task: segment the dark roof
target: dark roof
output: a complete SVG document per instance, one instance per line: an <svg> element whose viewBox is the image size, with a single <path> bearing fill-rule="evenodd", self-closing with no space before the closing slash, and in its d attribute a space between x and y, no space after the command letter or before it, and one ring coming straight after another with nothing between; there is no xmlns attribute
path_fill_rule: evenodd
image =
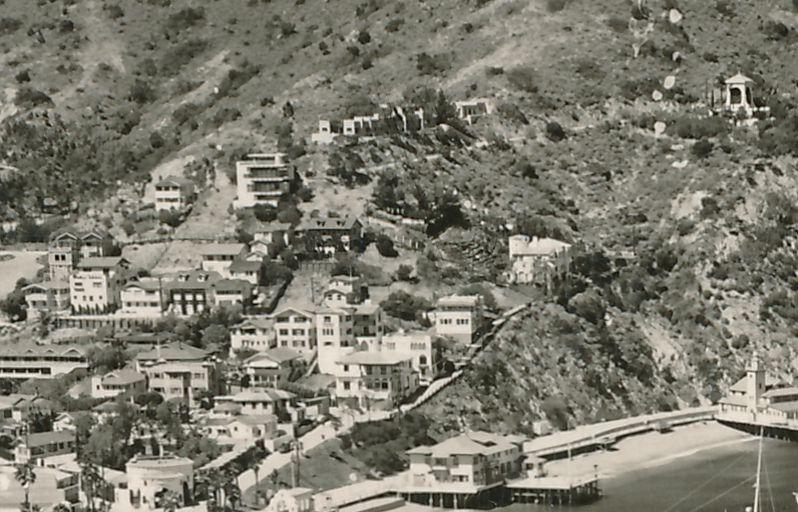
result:
<svg viewBox="0 0 798 512"><path fill-rule="evenodd" d="M257 261L250 261L242 259L237 259L230 264L229 271L232 272L255 272L259 271L261 267L261 263Z"/></svg>
<svg viewBox="0 0 798 512"><path fill-rule="evenodd" d="M189 272L180 272L177 278L166 283L166 286L170 289L174 289L178 290L183 289L196 289L201 288L205 289L209 288L212 283L220 280L221 276L215 272L209 272L201 270L194 270ZM181 276L185 276L185 280L181 280Z"/></svg>
<svg viewBox="0 0 798 512"><path fill-rule="evenodd" d="M237 255L243 251L246 246L241 243L210 243L212 244L207 244L201 247L200 252L203 255Z"/></svg>
<svg viewBox="0 0 798 512"><path fill-rule="evenodd" d="M355 217L347 216L342 218L324 217L312 218L302 222L297 230L350 230L359 220Z"/></svg>
<svg viewBox="0 0 798 512"><path fill-rule="evenodd" d="M289 230L291 228L291 224L287 223L273 222L266 224L261 224L254 229L254 233L269 233Z"/></svg>
<svg viewBox="0 0 798 512"><path fill-rule="evenodd" d="M163 359L167 361L179 361L202 360L206 359L210 355L207 351L185 344L178 342L163 346L155 349L140 353L136 355L136 360L143 361L154 361L159 359Z"/></svg>
<svg viewBox="0 0 798 512"><path fill-rule="evenodd" d="M157 291L161 289L161 284L157 281L148 280L144 280L138 281L137 279L126 284L123 288L126 289L135 287L143 289L149 291Z"/></svg>
<svg viewBox="0 0 798 512"><path fill-rule="evenodd" d="M194 187L194 182L189 179L182 177L169 176L164 179L156 183L156 187L161 186L174 185L182 187L184 186L189 187Z"/></svg>
<svg viewBox="0 0 798 512"><path fill-rule="evenodd" d="M147 379L144 374L131 370L122 369L110 372L101 378L104 385L127 385Z"/></svg>
<svg viewBox="0 0 798 512"><path fill-rule="evenodd" d="M16 356L25 355L54 356L52 355L65 356L70 355L85 356L88 348L87 346L79 345L63 345L59 344L39 345L27 343L9 343L0 345L0 355L12 355Z"/></svg>
<svg viewBox="0 0 798 512"><path fill-rule="evenodd" d="M252 283L244 280L236 279L223 279L214 283L213 286L216 291L237 291L244 292L252 287Z"/></svg>
<svg viewBox="0 0 798 512"><path fill-rule="evenodd" d="M75 442L75 433L70 431L51 431L49 432L41 432L27 435L24 439L24 444L29 448L42 446L54 443L62 443L71 441Z"/></svg>
<svg viewBox="0 0 798 512"><path fill-rule="evenodd" d="M128 260L122 257L89 257L83 259L77 266L82 269L101 268L113 268L119 265L129 264Z"/></svg>

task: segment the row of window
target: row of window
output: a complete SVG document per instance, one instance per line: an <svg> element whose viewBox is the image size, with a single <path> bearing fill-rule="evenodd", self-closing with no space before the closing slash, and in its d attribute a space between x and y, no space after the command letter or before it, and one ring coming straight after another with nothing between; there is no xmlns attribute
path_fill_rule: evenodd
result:
<svg viewBox="0 0 798 512"><path fill-rule="evenodd" d="M306 336L308 332L304 329L293 329L289 331L290 330L288 329L279 329L279 331L278 331L280 335L285 336L289 335L289 333L294 336Z"/></svg>
<svg viewBox="0 0 798 512"><path fill-rule="evenodd" d="M470 318L459 318L455 319L447 318L439 318L438 321L439 325L450 325L454 323L457 325L470 325Z"/></svg>

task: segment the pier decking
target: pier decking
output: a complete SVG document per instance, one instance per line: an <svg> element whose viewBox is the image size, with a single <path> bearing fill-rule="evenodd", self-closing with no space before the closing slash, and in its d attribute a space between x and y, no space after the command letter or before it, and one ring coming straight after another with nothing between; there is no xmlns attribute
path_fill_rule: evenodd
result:
<svg viewBox="0 0 798 512"><path fill-rule="evenodd" d="M560 505L568 505L586 503L598 499L601 495L597 476L570 478L562 477L550 477L528 478L522 480L510 482L505 485L508 500L512 503Z"/></svg>

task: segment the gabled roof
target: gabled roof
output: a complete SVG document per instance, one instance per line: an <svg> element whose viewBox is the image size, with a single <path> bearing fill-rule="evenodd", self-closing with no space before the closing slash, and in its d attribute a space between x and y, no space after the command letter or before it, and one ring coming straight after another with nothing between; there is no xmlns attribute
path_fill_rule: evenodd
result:
<svg viewBox="0 0 798 512"><path fill-rule="evenodd" d="M25 291L33 289L40 289L45 291L50 290L60 290L69 289L69 284L68 282L56 280L57 281L46 281L38 283L33 283L21 289Z"/></svg>
<svg viewBox="0 0 798 512"><path fill-rule="evenodd" d="M772 389L762 394L762 398L777 398L798 395L798 387L789 386L791 387L788 387Z"/></svg>
<svg viewBox="0 0 798 512"><path fill-rule="evenodd" d="M262 390L246 390L231 396L224 397L236 403L247 402L274 402L280 400L287 400L295 398L297 396L290 392L278 389L264 389Z"/></svg>
<svg viewBox="0 0 798 512"><path fill-rule="evenodd" d="M299 224L298 230L351 230L354 225L360 221L357 218L352 216L347 216L343 217L320 217L308 219Z"/></svg>
<svg viewBox="0 0 798 512"><path fill-rule="evenodd" d="M261 267L261 262L257 261L251 261L243 259L237 259L232 262L229 268L230 273L247 272L258 272Z"/></svg>
<svg viewBox="0 0 798 512"><path fill-rule="evenodd" d="M129 265L129 261L122 257L88 257L80 261L77 268L86 269L95 269L93 268L110 269L122 265Z"/></svg>
<svg viewBox="0 0 798 512"><path fill-rule="evenodd" d="M747 377L743 377L730 387L730 391L733 392L743 393L747 391ZM783 382L771 375L765 375L765 385L766 389L774 387L779 385Z"/></svg>
<svg viewBox="0 0 798 512"><path fill-rule="evenodd" d="M216 272L210 272L202 270L194 270L186 272L179 272L175 278L167 283L169 290L194 289L205 289L209 288L211 284L222 279L220 274ZM182 276L186 278L181 280Z"/></svg>
<svg viewBox="0 0 798 512"><path fill-rule="evenodd" d="M200 254L204 256L226 256L230 255L235 256L241 253L246 248L245 244L239 243L212 243L201 246Z"/></svg>
<svg viewBox="0 0 798 512"><path fill-rule="evenodd" d="M23 443L29 448L42 446L54 443L75 442L75 433L70 431L51 431L49 432L44 432L29 434L23 437Z"/></svg>
<svg viewBox="0 0 798 512"><path fill-rule="evenodd" d="M122 369L110 372L102 377L102 381L103 385L127 385L142 381L147 378L144 374L131 370Z"/></svg>
<svg viewBox="0 0 798 512"><path fill-rule="evenodd" d="M185 344L178 342L162 346L159 351L158 348L136 354L136 360L143 361L154 361L159 359L163 359L167 361L198 361L206 359L209 355L207 351Z"/></svg>
<svg viewBox="0 0 798 512"><path fill-rule="evenodd" d="M40 345L29 343L21 343L15 344L9 343L0 345L0 356L4 355L15 356L85 356L88 347L81 345L65 345L60 344Z"/></svg>
<svg viewBox="0 0 798 512"><path fill-rule="evenodd" d="M255 317L246 319L242 322L234 326L233 325L233 329L252 328L259 329L270 329L274 327L274 321L272 318L262 317Z"/></svg>
<svg viewBox="0 0 798 512"><path fill-rule="evenodd" d="M255 233L269 233L285 231L289 230L291 228L291 224L288 223L273 222L266 224L260 224L252 231Z"/></svg>
<svg viewBox="0 0 798 512"><path fill-rule="evenodd" d="M490 455L504 451L518 448L515 444L502 437L487 433L474 432L472 433L462 434L448 439L431 447L423 446L408 450L406 454L422 454L429 455L436 458L444 458L456 455Z"/></svg>
<svg viewBox="0 0 798 512"><path fill-rule="evenodd" d="M727 84L740 84L751 83L755 81L739 72L737 74L731 77L724 82Z"/></svg>
<svg viewBox="0 0 798 512"><path fill-rule="evenodd" d="M257 366L258 361L270 361L278 365L284 362L296 360L302 358L301 354L291 349L284 347L277 347L253 355L244 361L244 365L249 366Z"/></svg>
<svg viewBox="0 0 798 512"><path fill-rule="evenodd" d="M276 318L280 316L294 314L310 318L314 316L312 312L306 310L298 307L288 306L273 313L272 317Z"/></svg>

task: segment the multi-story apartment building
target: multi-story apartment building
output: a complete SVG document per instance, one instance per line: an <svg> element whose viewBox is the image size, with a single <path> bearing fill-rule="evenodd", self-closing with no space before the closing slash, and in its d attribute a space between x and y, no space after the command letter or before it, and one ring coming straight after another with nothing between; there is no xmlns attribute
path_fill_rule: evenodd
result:
<svg viewBox="0 0 798 512"><path fill-rule="evenodd" d="M220 306L246 305L250 303L253 296L254 286L249 281L238 279L222 279L211 283L212 292L211 297L213 307Z"/></svg>
<svg viewBox="0 0 798 512"><path fill-rule="evenodd" d="M328 255L333 255L337 252L348 252L356 249L362 240L363 225L357 217L347 216L345 217L318 217L305 220L297 227L296 233L303 240L306 251Z"/></svg>
<svg viewBox="0 0 798 512"><path fill-rule="evenodd" d="M29 317L35 318L44 313L55 313L68 310L70 306L70 291L68 281L47 281L40 283L34 283L23 288Z"/></svg>
<svg viewBox="0 0 798 512"><path fill-rule="evenodd" d="M255 350L259 352L263 352L277 345L275 330L275 323L273 318L258 317L246 319L242 322L234 326L230 330L230 347L231 357L235 356L235 353L243 349Z"/></svg>
<svg viewBox="0 0 798 512"><path fill-rule="evenodd" d="M319 371L326 374L335 375L340 371L340 367L337 363L345 355L353 351L356 345L356 340L354 334L354 317L352 308L321 308L316 311L316 321L317 355Z"/></svg>
<svg viewBox="0 0 798 512"><path fill-rule="evenodd" d="M463 343L470 344L474 335L482 322L484 310L481 296L475 295L466 296L452 295L437 299L435 310L430 313L436 335L452 338Z"/></svg>
<svg viewBox="0 0 798 512"><path fill-rule="evenodd" d="M419 378L422 383L429 384L438 374L440 369L437 354L433 341L433 337L428 331L416 331L408 332L400 331L386 334L383 337L378 350L390 353L401 354L411 358L412 368L419 374Z"/></svg>
<svg viewBox="0 0 798 512"><path fill-rule="evenodd" d="M79 262L83 258L108 256L113 246L113 240L108 233L102 230L92 230L84 232L72 229L59 230L51 235L48 250L48 259L49 275L51 280L66 280Z"/></svg>
<svg viewBox="0 0 798 512"><path fill-rule="evenodd" d="M91 394L92 398L111 398L123 394L134 396L147 391L147 383L145 374L135 371L127 369L122 369L113 371L101 376L91 376Z"/></svg>
<svg viewBox="0 0 798 512"><path fill-rule="evenodd" d="M236 162L237 196L234 202L234 208L249 208L262 204L276 207L281 196L289 192L296 178L295 170L287 161L286 155L282 153L268 153L264 154L250 154L244 160Z"/></svg>
<svg viewBox="0 0 798 512"><path fill-rule="evenodd" d="M186 178L170 176L156 183L155 188L155 211L182 210L189 206L194 200L196 196L194 182Z"/></svg>
<svg viewBox="0 0 798 512"><path fill-rule="evenodd" d="M138 317L160 317L166 307L162 282L158 279L141 279L129 282L123 286L120 295L121 307L120 314Z"/></svg>
<svg viewBox="0 0 798 512"><path fill-rule="evenodd" d="M6 344L0 347L0 379L46 379L69 373L77 369L88 369L88 361L86 355L86 347L74 345L38 345L21 343L19 344Z"/></svg>
<svg viewBox="0 0 798 512"><path fill-rule="evenodd" d="M317 342L316 318L315 314L301 309L288 307L273 314L276 345L278 347L290 348L298 352L308 359L315 353Z"/></svg>
<svg viewBox="0 0 798 512"><path fill-rule="evenodd" d="M215 272L222 276L227 278L231 277L230 272L230 268L235 260L244 260L247 253L247 245L239 243L213 243L203 246L200 252L202 257L201 268L207 272Z"/></svg>
<svg viewBox="0 0 798 512"><path fill-rule="evenodd" d="M412 368L411 358L407 355L391 352L356 351L341 356L336 362L339 368L335 373L336 377L336 396L340 399L356 398L361 406L370 408L379 402L384 403L388 407L396 407L402 399L409 396L417 389L419 384L418 375Z"/></svg>
<svg viewBox="0 0 798 512"><path fill-rule="evenodd" d="M28 434L21 436L20 442L14 449L14 462L17 464L24 464L28 462L34 462L38 460L56 456L74 453L76 449L76 439L75 432L69 431L51 431Z"/></svg>
<svg viewBox="0 0 798 512"><path fill-rule="evenodd" d="M378 305L369 303L365 303L352 306L354 335L358 343L365 342L370 344L380 341L384 333L382 308Z"/></svg>
<svg viewBox="0 0 798 512"><path fill-rule="evenodd" d="M271 414L275 415L279 418L284 419L297 409L297 402L296 395L285 390L268 388L255 388L242 391L234 395L218 395L214 397L214 401L215 407L233 404L241 415L252 415Z"/></svg>
<svg viewBox="0 0 798 512"><path fill-rule="evenodd" d="M410 460L409 477L404 492L430 492L472 494L503 485L507 479L518 477L521 472L523 453L522 447L524 439L517 436L502 436L485 432L467 432L432 446L419 446L406 452Z"/></svg>
<svg viewBox="0 0 798 512"><path fill-rule="evenodd" d="M572 246L565 242L549 238L531 237L519 234L510 237L508 242L511 267L509 278L511 282L526 284L534 284L548 288L557 280L563 279L570 270L572 258Z"/></svg>
<svg viewBox="0 0 798 512"><path fill-rule="evenodd" d="M190 406L197 406L200 393L207 391L213 394L220 392L222 386L217 364L207 351L179 343L174 343L163 347L159 346L152 350L137 354L135 359L137 372L147 374L148 390L161 394L166 400L175 399L179 400Z"/></svg>
<svg viewBox="0 0 798 512"><path fill-rule="evenodd" d="M129 268L129 262L121 257L89 257L81 260L76 271L69 276L70 290L70 300L73 311L80 313L101 313L110 311L120 304L120 293Z"/></svg>
<svg viewBox="0 0 798 512"><path fill-rule="evenodd" d="M289 382L294 378L301 376L304 372L305 366L305 360L299 353L287 348L278 347L253 355L242 364L243 374L249 377L249 385L257 387L269 387L276 388L285 383Z"/></svg>
<svg viewBox="0 0 798 512"><path fill-rule="evenodd" d="M179 316L190 316L212 308L213 304L213 290L211 284L221 279L220 274L198 270L187 272L180 272L166 287L169 306L169 310Z"/></svg>

